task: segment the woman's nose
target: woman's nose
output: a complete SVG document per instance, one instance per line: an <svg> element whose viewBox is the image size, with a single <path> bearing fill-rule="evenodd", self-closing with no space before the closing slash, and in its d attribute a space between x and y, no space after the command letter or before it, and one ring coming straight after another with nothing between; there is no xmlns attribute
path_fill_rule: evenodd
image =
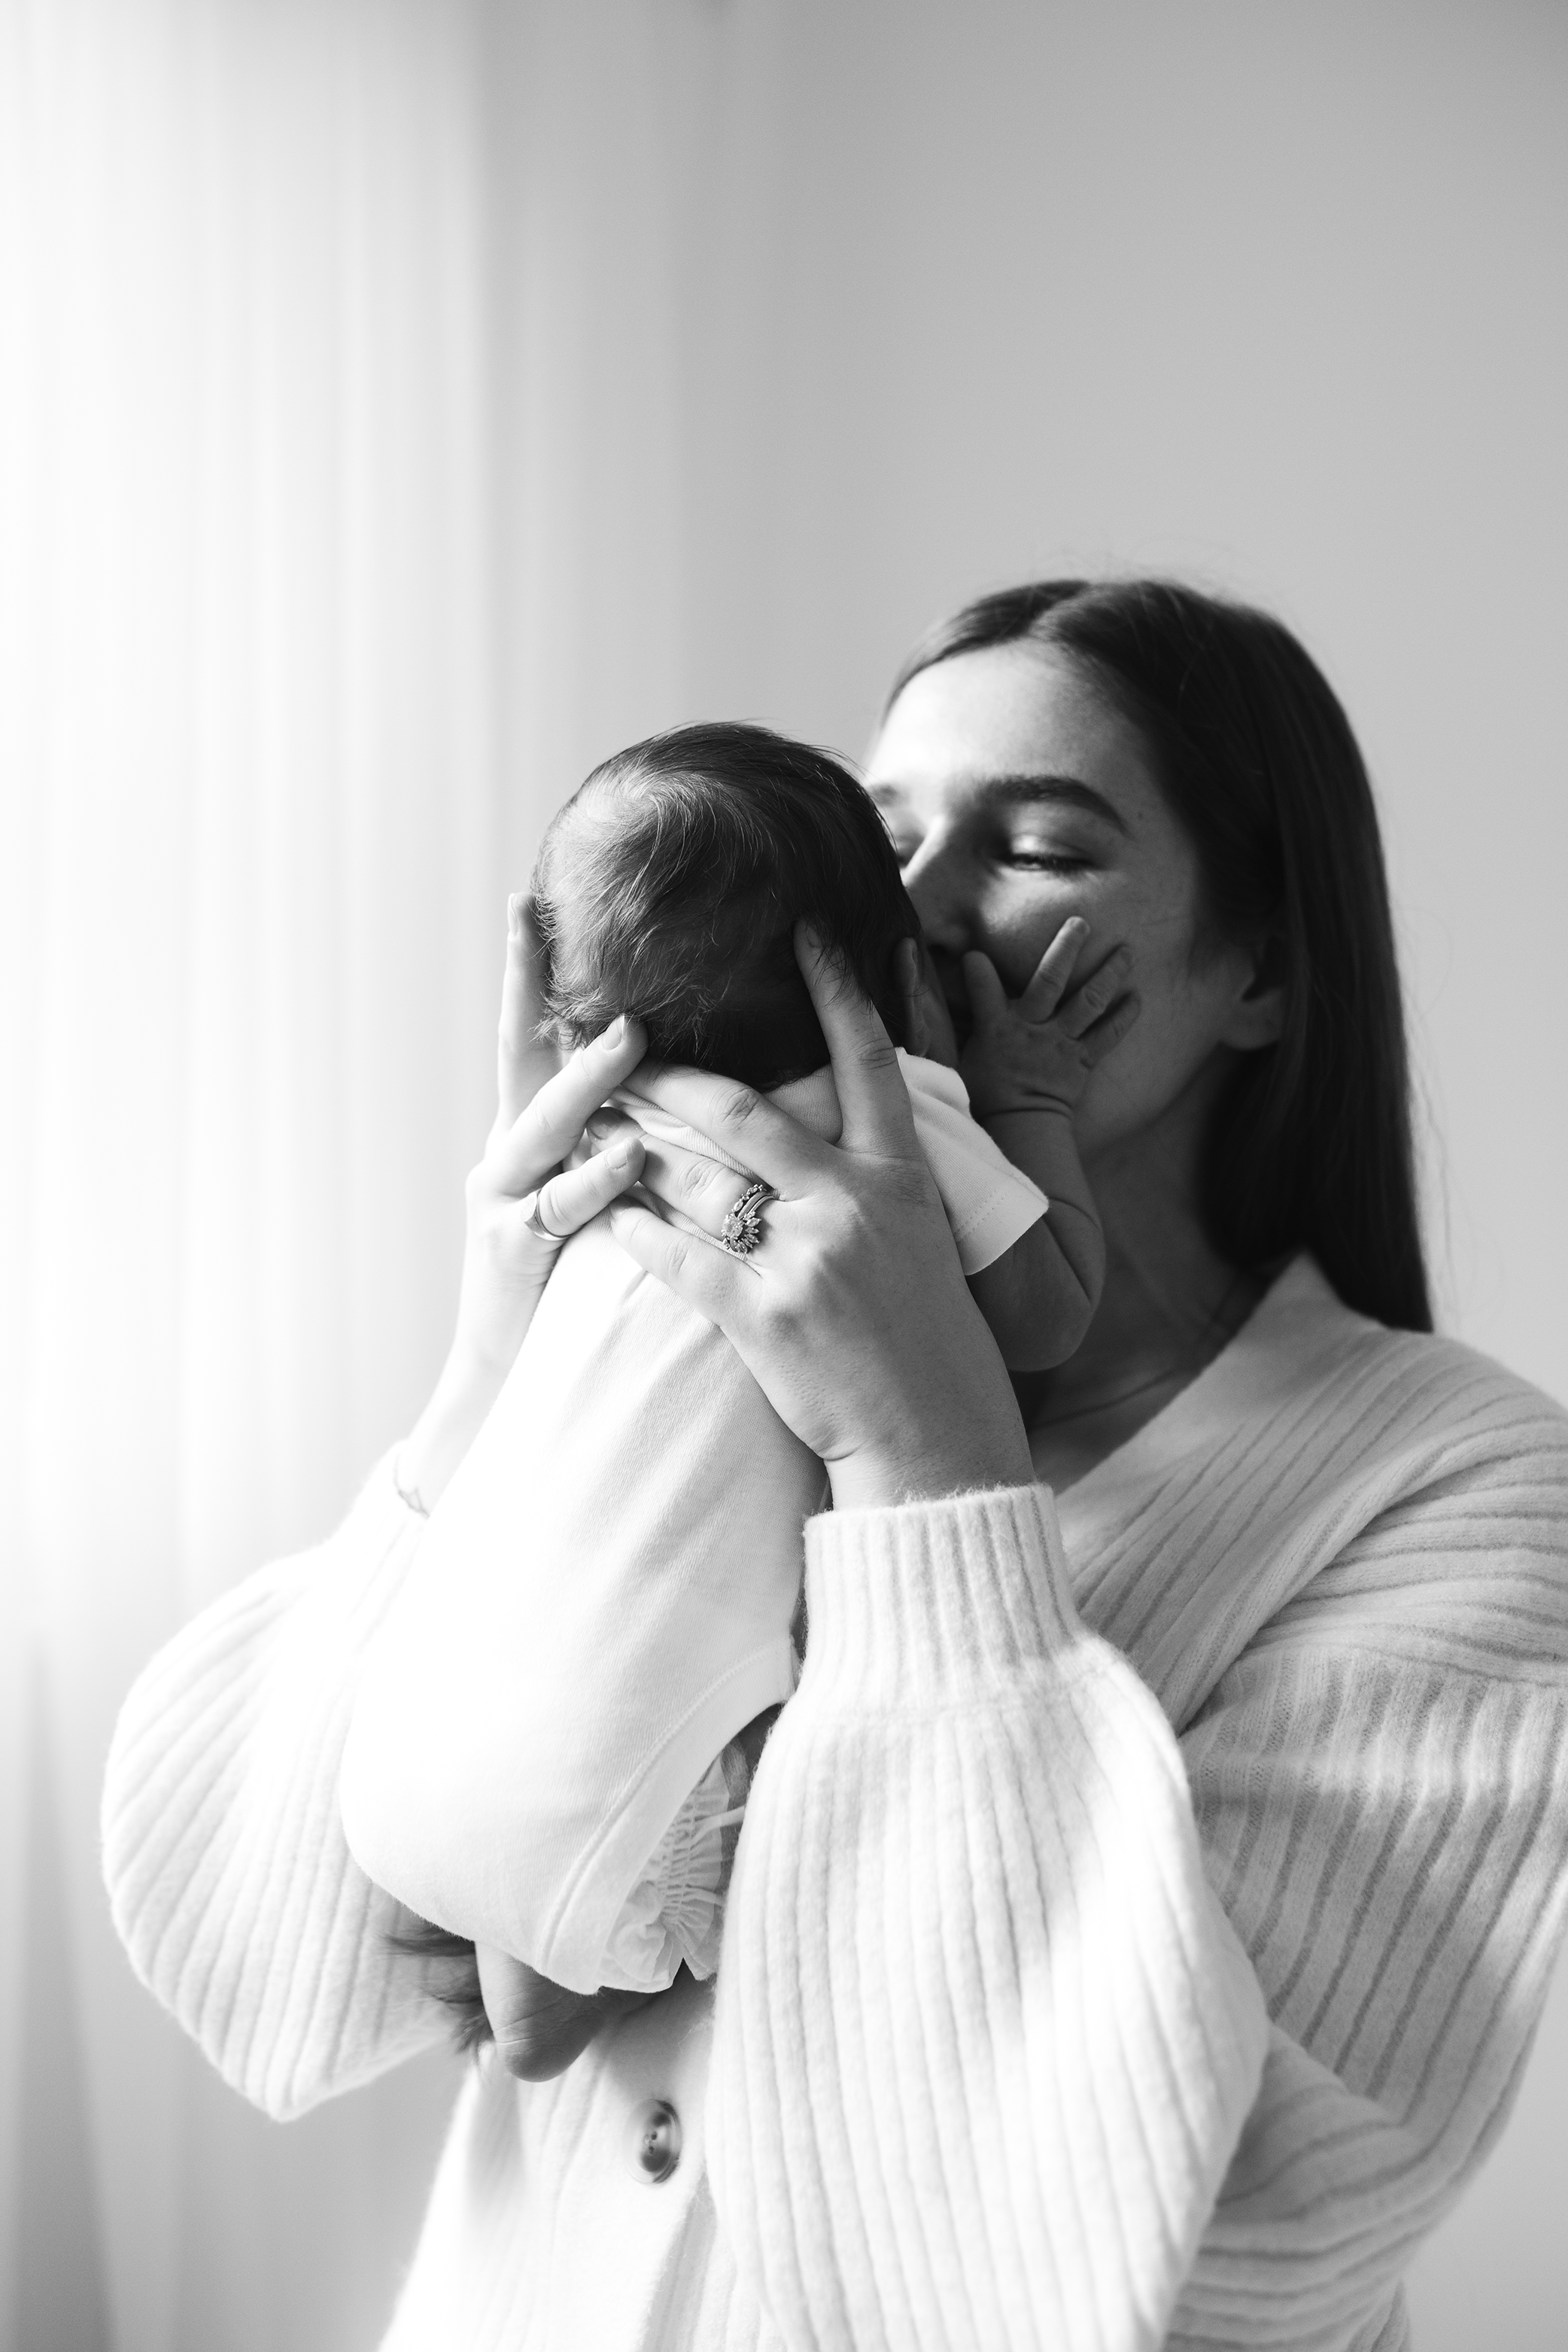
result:
<svg viewBox="0 0 1568 2352"><path fill-rule="evenodd" d="M904 868L904 882L931 949L960 956L973 942L974 911L972 888L966 888L963 860L952 842L935 833L927 835Z"/></svg>

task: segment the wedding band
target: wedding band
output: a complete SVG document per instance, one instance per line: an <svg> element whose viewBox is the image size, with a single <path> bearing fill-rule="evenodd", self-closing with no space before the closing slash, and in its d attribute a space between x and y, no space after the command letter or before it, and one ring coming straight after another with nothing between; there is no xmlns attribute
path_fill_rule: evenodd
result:
<svg viewBox="0 0 1568 2352"><path fill-rule="evenodd" d="M763 1238L763 1216L765 1207L778 1197L773 1189L760 1181L753 1181L735 1202L724 1219L719 1236L721 1243L732 1255L744 1258L754 1253Z"/></svg>
<svg viewBox="0 0 1568 2352"><path fill-rule="evenodd" d="M542 1213L542 1187L527 1196L520 1205L524 1209L523 1223L525 1229L536 1237L554 1246L560 1246L568 1236L552 1231L543 1221Z"/></svg>

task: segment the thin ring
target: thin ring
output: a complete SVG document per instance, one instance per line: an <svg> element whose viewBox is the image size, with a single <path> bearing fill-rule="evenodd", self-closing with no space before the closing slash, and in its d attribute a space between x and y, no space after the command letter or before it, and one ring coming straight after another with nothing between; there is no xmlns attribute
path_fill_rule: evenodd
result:
<svg viewBox="0 0 1568 2352"><path fill-rule="evenodd" d="M561 1246L569 1235L556 1233L543 1222L542 1213L542 1195L544 1188L541 1187L525 1196L520 1204L523 1211L523 1223L526 1230L536 1237L555 1247Z"/></svg>
<svg viewBox="0 0 1568 2352"><path fill-rule="evenodd" d="M753 1181L731 1208L721 1225L719 1239L729 1253L742 1258L753 1255L764 1237L763 1217L766 1206L779 1197L775 1190L759 1181Z"/></svg>

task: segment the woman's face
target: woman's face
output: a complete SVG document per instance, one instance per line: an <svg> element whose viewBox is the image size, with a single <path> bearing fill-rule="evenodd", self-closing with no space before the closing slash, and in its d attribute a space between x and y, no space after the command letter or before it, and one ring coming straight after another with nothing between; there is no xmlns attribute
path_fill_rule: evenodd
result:
<svg viewBox="0 0 1568 2352"><path fill-rule="evenodd" d="M967 1021L960 956L975 948L990 956L1011 995L1020 992L1065 919L1080 915L1091 927L1075 977L1084 977L1121 945L1128 947L1141 1013L1130 1036L1093 1072L1076 1122L1086 1160L1152 1127L1227 1050L1264 1044L1276 1026L1257 988L1253 956L1208 944L1195 956L1200 887L1196 856L1163 797L1140 735L1067 656L1036 645L1015 645L955 656L918 675L898 698L875 745L865 780L886 815L962 1036Z"/></svg>

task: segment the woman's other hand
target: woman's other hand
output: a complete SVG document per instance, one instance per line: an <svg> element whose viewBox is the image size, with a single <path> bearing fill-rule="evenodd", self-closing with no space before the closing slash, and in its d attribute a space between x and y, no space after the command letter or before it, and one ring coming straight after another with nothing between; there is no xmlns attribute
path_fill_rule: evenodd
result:
<svg viewBox="0 0 1568 2352"><path fill-rule="evenodd" d="M651 1995L603 1989L594 1996L572 1992L497 1948L480 1946L477 1953L479 1988L501 2063L517 2078L537 2083L563 2074L606 2025L646 2003Z"/></svg>
<svg viewBox="0 0 1568 2352"><path fill-rule="evenodd" d="M644 1150L635 1129L618 1130L605 1150L586 1155L582 1145L586 1122L638 1065L647 1041L637 1022L622 1018L560 1064L554 1049L540 1042L542 950L529 901L518 896L509 902L509 940L498 1039L498 1112L481 1159L468 1179L466 1244L456 1335L434 1396L398 1456L397 1475L403 1493L426 1510L434 1504L477 1433L515 1359L563 1240L638 1180ZM530 1222L535 1211L547 1236Z"/></svg>
<svg viewBox="0 0 1568 2352"><path fill-rule="evenodd" d="M844 1124L838 1143L825 1143L756 1091L726 1078L687 1070L645 1069L635 1089L710 1138L779 1194L764 1209L761 1246L744 1258L670 1224L638 1202L622 1199L610 1210L611 1231L637 1261L724 1331L786 1424L827 1464L837 1509L915 1500L1030 1482L1030 1457L1005 1369L965 1284L946 1218L921 1150L895 1050L874 1008L802 930L796 949L829 1048ZM727 1171L688 1181L668 1154L650 1154L644 1184L703 1231L716 1235L741 1185Z"/></svg>
<svg viewBox="0 0 1568 2352"><path fill-rule="evenodd" d="M618 1135L606 1150L569 1166L589 1118L636 1068L647 1044L638 1023L622 1018L564 1061L539 1034L542 1008L542 950L531 902L521 895L510 900L508 951L498 1035L498 1111L483 1155L467 1182L468 1231L456 1343L479 1363L510 1370L554 1262L559 1241L541 1237L528 1223L537 1192L540 1221L558 1238L576 1231L637 1179L641 1161L635 1132Z"/></svg>

